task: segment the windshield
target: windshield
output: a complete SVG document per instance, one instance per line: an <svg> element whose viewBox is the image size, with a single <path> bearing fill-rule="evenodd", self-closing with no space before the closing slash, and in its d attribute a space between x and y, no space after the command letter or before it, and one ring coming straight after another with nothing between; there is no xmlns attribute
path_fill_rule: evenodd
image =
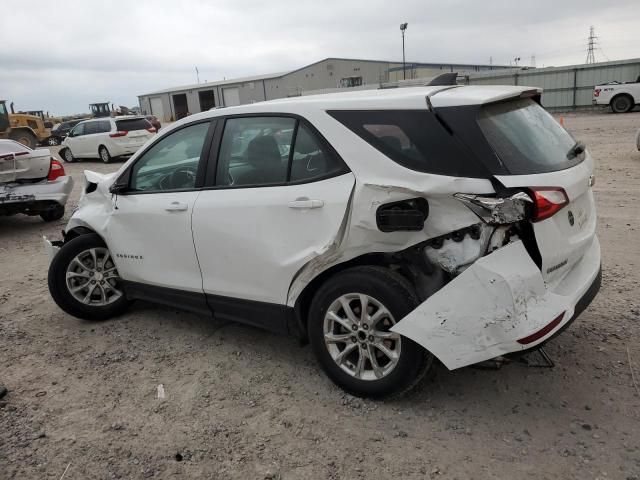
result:
<svg viewBox="0 0 640 480"><path fill-rule="evenodd" d="M509 172L514 175L551 172L569 168L581 162L584 158L584 152L573 158L568 154L576 142L568 132L554 120L552 116L538 104L529 98L521 100L490 104L481 109L478 121L481 129L487 140Z"/></svg>

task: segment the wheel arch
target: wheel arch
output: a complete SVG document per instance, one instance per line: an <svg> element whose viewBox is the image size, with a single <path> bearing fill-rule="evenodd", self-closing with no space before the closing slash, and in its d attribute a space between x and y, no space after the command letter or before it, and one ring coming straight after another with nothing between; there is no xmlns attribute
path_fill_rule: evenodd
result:
<svg viewBox="0 0 640 480"><path fill-rule="evenodd" d="M80 225L72 228L64 232L64 241L65 243L73 239L83 235L92 234L96 234L103 238L96 231L87 226Z"/></svg>
<svg viewBox="0 0 640 480"><path fill-rule="evenodd" d="M301 291L295 300L294 307L296 325L300 339L304 343L308 343L307 331L308 313L315 293L320 289L323 284L336 274L353 267L362 266L376 266L389 268L390 264L389 254L381 253L368 253L333 266L323 271L311 280Z"/></svg>
<svg viewBox="0 0 640 480"><path fill-rule="evenodd" d="M616 99L623 96L629 97L632 103L633 106L637 103L635 99L631 93L626 91L617 93L610 99L609 103L610 107Z"/></svg>

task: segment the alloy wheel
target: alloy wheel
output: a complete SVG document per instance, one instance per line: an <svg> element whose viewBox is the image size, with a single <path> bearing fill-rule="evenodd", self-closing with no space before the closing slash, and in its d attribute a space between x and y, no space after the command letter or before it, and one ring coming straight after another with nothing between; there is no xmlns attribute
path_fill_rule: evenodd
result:
<svg viewBox="0 0 640 480"><path fill-rule="evenodd" d="M377 380L386 376L396 367L401 353L401 336L389 330L396 322L389 310L379 301L368 295L356 293L350 293L341 296L332 303L325 314L323 329L325 346L335 363L344 371L353 377L362 380Z"/></svg>
<svg viewBox="0 0 640 480"><path fill-rule="evenodd" d="M73 297L78 301L84 304L94 306L107 306L122 297L123 293L119 286L119 274L108 249L98 247L85 250L75 256L69 264L66 271L66 286Z"/></svg>

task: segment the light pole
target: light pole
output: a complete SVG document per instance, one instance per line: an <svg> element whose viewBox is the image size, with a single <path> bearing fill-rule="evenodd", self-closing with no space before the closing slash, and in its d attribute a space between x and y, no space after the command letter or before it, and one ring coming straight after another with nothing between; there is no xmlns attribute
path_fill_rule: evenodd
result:
<svg viewBox="0 0 640 480"><path fill-rule="evenodd" d="M403 79L406 80L406 73L405 52L405 32L407 28L408 24L409 23L403 23L399 25L401 26L400 27L402 38L402 43L403 65Z"/></svg>

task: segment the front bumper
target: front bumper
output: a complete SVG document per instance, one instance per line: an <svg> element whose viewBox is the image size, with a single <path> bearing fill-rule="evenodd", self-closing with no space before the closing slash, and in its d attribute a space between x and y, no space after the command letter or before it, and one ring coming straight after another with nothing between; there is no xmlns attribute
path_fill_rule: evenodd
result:
<svg viewBox="0 0 640 480"><path fill-rule="evenodd" d="M452 370L507 354L531 349L553 337L579 315L595 296L600 285L600 246L596 236L593 242L579 262L552 288L544 283L540 269L534 264L520 240L508 245L480 259L395 325L392 330L420 344Z"/></svg>
<svg viewBox="0 0 640 480"><path fill-rule="evenodd" d="M44 181L36 183L26 184L13 183L0 185L0 210L9 210L17 212L22 210L27 211L42 205L54 203L65 206L73 187L73 179L69 176L62 176L53 181Z"/></svg>

